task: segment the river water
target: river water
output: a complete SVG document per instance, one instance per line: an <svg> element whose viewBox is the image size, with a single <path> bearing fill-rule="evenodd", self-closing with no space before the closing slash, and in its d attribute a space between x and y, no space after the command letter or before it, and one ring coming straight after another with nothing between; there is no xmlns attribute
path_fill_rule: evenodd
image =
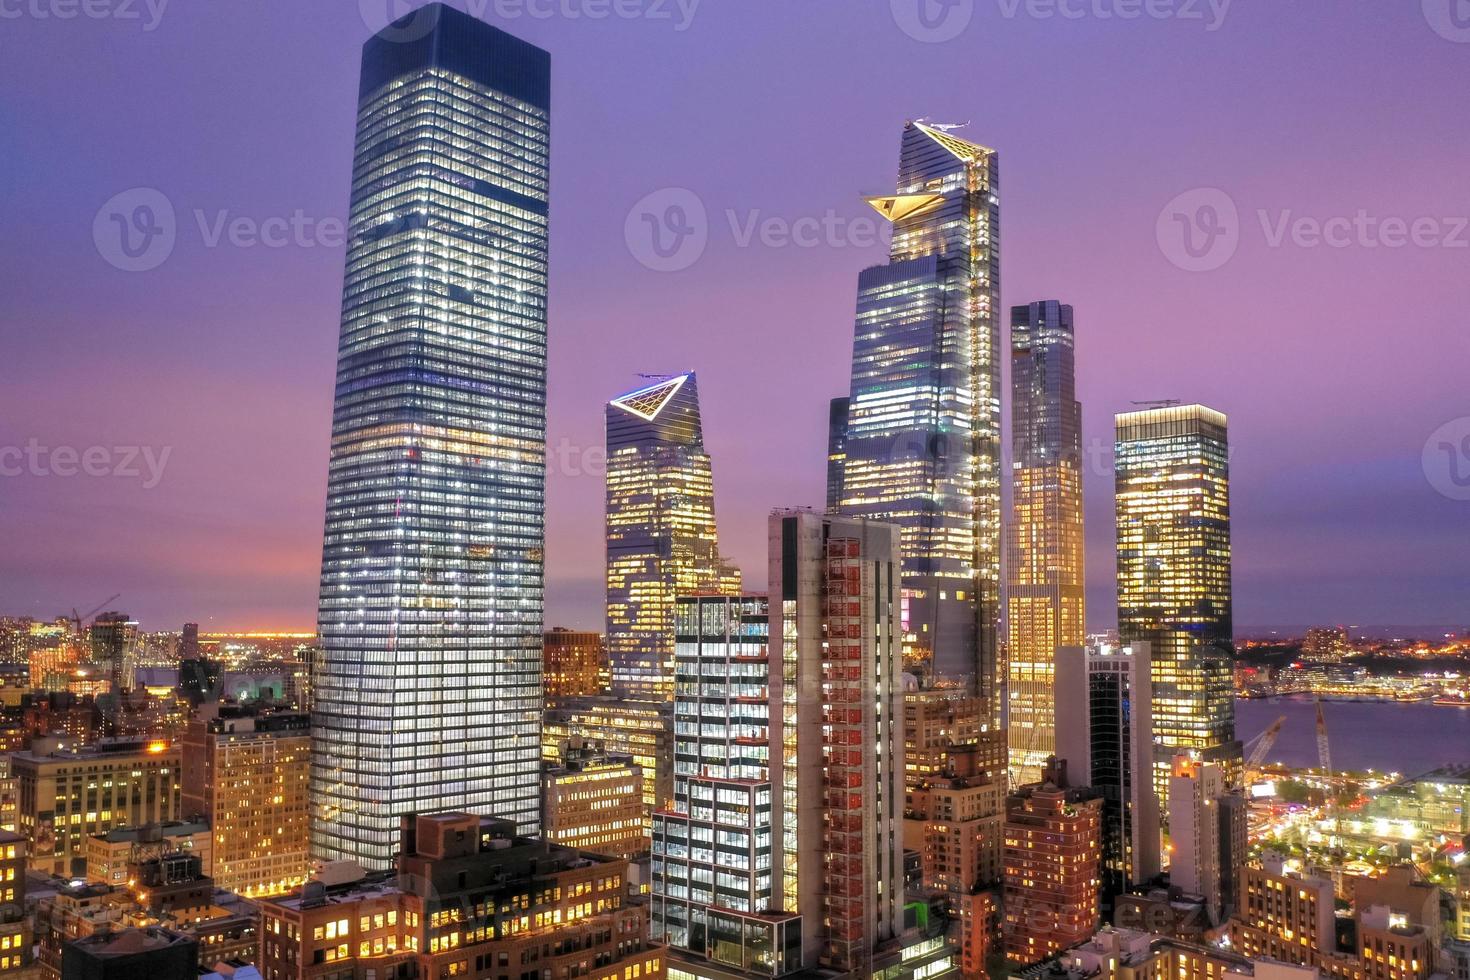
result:
<svg viewBox="0 0 1470 980"><path fill-rule="evenodd" d="M1326 702L1322 704L1329 736L1331 760L1335 770L1374 770L1416 775L1449 763L1470 763L1470 708L1437 706L1429 702ZM1245 742L1255 737L1280 716L1288 717L1283 730L1265 760L1295 767L1318 766L1315 701L1308 697L1287 697L1236 701L1237 734Z"/></svg>

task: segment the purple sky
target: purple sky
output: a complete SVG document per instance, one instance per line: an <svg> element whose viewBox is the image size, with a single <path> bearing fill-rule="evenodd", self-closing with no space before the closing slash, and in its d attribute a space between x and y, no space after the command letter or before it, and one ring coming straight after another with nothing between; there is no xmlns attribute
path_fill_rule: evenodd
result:
<svg viewBox="0 0 1470 980"><path fill-rule="evenodd" d="M909 37L913 1L842 0L702 0L689 22L670 0L670 19L565 17L613 9L610 0L528 0L544 19L507 0L459 0L552 53L554 70L548 624L601 625L602 478L556 465L602 443L602 401L639 383L636 374L698 370L724 544L757 587L765 578L765 517L770 507L821 503L827 398L846 390L857 272L886 255L866 239L864 193L891 192L905 118L974 123L960 135L1001 150L1005 305L1055 297L1076 306L1087 442L1111 445L1111 415L1138 399L1200 399L1232 416L1237 618L1242 627L1319 621L1470 624L1466 546L1470 509L1445 457L1425 474L1425 440L1470 440L1469 240L1470 188L1470 35L1430 0L1235 0L1220 23L1205 2L1150 0L1149 10L1196 10L1204 19L1098 16L1132 9L1129 0L1064 0L1080 17L1047 16L1049 0L976 0L960 36L938 44ZM225 218L342 220L347 204L359 50L372 0L170 0L88 0L95 17L58 18L81 0L0 0L0 237L1 447L145 447L169 454L161 477L64 475L65 455L0 479L0 612L46 616L114 594L147 627L311 627L314 617L343 252L326 233L280 248L207 243L210 226ZM107 264L94 241L94 217L112 196L141 186L162 192L177 213L177 245L160 267L132 274ZM709 247L690 269L650 271L624 241L634 203L663 188L692 189L709 214ZM1184 272L1160 217L1176 194L1218 187L1238 209L1239 250L1216 271ZM1088 481L1090 621L1112 623L1111 475L1100 469ZM1351 218L1359 213L1421 223L1421 243L1388 248L1392 232L1352 231L1333 248L1293 232L1271 247L1281 217ZM741 245L733 221L837 218L835 235L813 247ZM618 0L625 12L655 0Z"/></svg>

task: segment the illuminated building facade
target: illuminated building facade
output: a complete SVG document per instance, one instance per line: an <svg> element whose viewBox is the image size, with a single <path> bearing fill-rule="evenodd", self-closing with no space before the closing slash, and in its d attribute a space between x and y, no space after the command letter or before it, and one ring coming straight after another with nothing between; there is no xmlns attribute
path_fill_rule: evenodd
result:
<svg viewBox="0 0 1470 980"><path fill-rule="evenodd" d="M89 837L118 827L177 820L180 808L180 747L161 742L114 740L83 748L65 748L56 739L38 738L29 751L14 754L10 763L17 782L17 831L28 839L31 868L62 876L83 876L86 870L86 845Z"/></svg>
<svg viewBox="0 0 1470 980"><path fill-rule="evenodd" d="M717 965L755 975L780 976L804 966L802 921L783 893L783 861L797 862L795 854L784 851L779 840L781 787L771 772L772 735L782 729L771 702L769 611L766 597L680 597L676 615L674 799L653 818L652 913L654 938Z"/></svg>
<svg viewBox="0 0 1470 980"><path fill-rule="evenodd" d="M1024 965L1040 962L1088 939L1096 929L1099 911L1098 887L1102 801L1084 790L1064 788L1051 781L1024 788L1008 801L1005 825L1003 927L1005 953L1009 961Z"/></svg>
<svg viewBox="0 0 1470 980"><path fill-rule="evenodd" d="M1153 779L1151 660L1149 644L1141 642L1128 647L1063 648L1058 651L1055 674L1056 756L1065 760L1072 780L1090 788L1103 799L1102 824L1101 894L1103 909L1109 912L1119 897L1157 876L1161 866L1159 805Z"/></svg>
<svg viewBox="0 0 1470 980"><path fill-rule="evenodd" d="M559 765L546 767L543 778L543 836L553 843L611 857L633 858L646 852L649 846L643 799L642 773L630 756L606 753L599 745L587 745L579 739L564 745Z"/></svg>
<svg viewBox="0 0 1470 980"><path fill-rule="evenodd" d="M0 831L0 976L19 974L32 966L32 928L26 912L27 841L23 836L8 831Z"/></svg>
<svg viewBox="0 0 1470 980"><path fill-rule="evenodd" d="M893 225L891 263L866 270L860 275L850 393L838 513L895 523L902 532L904 657L914 672L967 683L984 700L993 720L1000 716L997 640L1000 540L999 163L995 152L918 121L904 127L897 194L868 200Z"/></svg>
<svg viewBox="0 0 1470 980"><path fill-rule="evenodd" d="M107 612L98 615L88 631L91 648L91 662L103 671L108 680L110 693L116 698L123 690L130 690L133 686L139 651L139 638L138 623L125 613Z"/></svg>
<svg viewBox="0 0 1470 980"><path fill-rule="evenodd" d="M655 815L653 842L654 936L714 967L777 976L801 967L860 972L881 945L898 939L903 932L902 793L898 530L890 525L800 512L777 512L770 520L770 597L681 597L677 627L675 793L672 805Z"/></svg>
<svg viewBox="0 0 1470 980"><path fill-rule="evenodd" d="M547 711L543 732L543 757L548 763L559 764L564 746L570 741L581 739L600 744L610 753L629 755L642 774L645 831L655 810L673 797L672 767L673 749L672 705L662 702L624 701L608 698L583 698L568 701Z"/></svg>
<svg viewBox="0 0 1470 980"><path fill-rule="evenodd" d="M829 512L835 512L840 508L843 497L843 485L846 457L846 444L850 399L843 397L832 399L829 405L828 438L827 490L826 507Z"/></svg>
<svg viewBox="0 0 1470 980"><path fill-rule="evenodd" d="M1118 415L1116 422L1116 503L1118 616L1122 642L1149 641L1152 655L1155 784L1162 800L1168 801L1168 775L1174 755L1184 750L1207 762L1220 762L1231 782L1239 777L1242 750L1235 734L1233 687L1233 644L1230 507L1227 420L1223 414L1199 405L1169 406Z"/></svg>
<svg viewBox="0 0 1470 980"><path fill-rule="evenodd" d="M608 665L602 634L595 632L557 628L545 633L543 647L543 677L545 698L548 707L553 707L568 698L596 696L606 692L609 681Z"/></svg>
<svg viewBox="0 0 1470 980"><path fill-rule="evenodd" d="M514 833L513 823L452 813L405 817L399 872L336 885L311 884L293 895L262 900L260 972L263 980L304 980L329 977L497 980L502 977L577 977L589 980L664 980L665 949L648 941L646 911L626 903L628 861L592 855Z"/></svg>
<svg viewBox="0 0 1470 980"><path fill-rule="evenodd" d="M1331 880L1287 872L1281 853L1268 851L1262 858L1262 866L1242 868L1242 896L1240 905L1229 923L1230 945L1249 957L1267 957L1283 962L1316 967L1322 963L1322 953L1336 950L1335 889Z"/></svg>
<svg viewBox="0 0 1470 980"><path fill-rule="evenodd" d="M297 712L237 717L219 717L190 721L183 740L182 808L186 816L202 816L212 826L213 842L209 871L220 888L248 897L285 893L304 882L310 869L309 786L311 740L308 716Z"/></svg>
<svg viewBox="0 0 1470 980"><path fill-rule="evenodd" d="M1075 345L1072 307L1052 300L1011 308L1012 462L1012 517L1008 532L1007 644L1006 651L1011 785L1020 786L1037 781L1055 748L1054 664L1059 648L1083 646L1085 635L1081 409L1075 393Z"/></svg>
<svg viewBox="0 0 1470 980"><path fill-rule="evenodd" d="M461 809L497 814L529 833L539 825L545 478L546 322L550 72L547 53L443 4L432 4L368 40L363 53L331 452L319 608L320 649L313 660L312 852L319 859L353 859L368 868L388 868L396 848L401 813Z"/></svg>
<svg viewBox="0 0 1470 980"><path fill-rule="evenodd" d="M1246 859L1247 822L1243 796L1231 790L1225 768L1181 753L1173 761L1168 803L1171 884L1190 894L1203 897L1212 922L1221 922L1238 903L1240 875Z"/></svg>
<svg viewBox="0 0 1470 980"><path fill-rule="evenodd" d="M740 575L719 556L711 460L704 446L696 375L692 373L669 378L612 400L606 407L607 472L606 481L606 570L607 604L606 636L613 694L625 698L668 701L673 697L673 635L675 602L677 595L739 593Z"/></svg>

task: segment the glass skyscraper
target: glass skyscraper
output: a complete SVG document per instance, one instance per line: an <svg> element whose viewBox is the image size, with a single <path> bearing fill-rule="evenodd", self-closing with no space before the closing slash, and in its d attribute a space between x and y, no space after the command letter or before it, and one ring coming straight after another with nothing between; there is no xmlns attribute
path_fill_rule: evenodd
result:
<svg viewBox="0 0 1470 980"><path fill-rule="evenodd" d="M1008 727L1011 785L1018 786L1040 781L1047 757L1055 752L1054 665L1059 647L1080 647L1085 639L1082 479L1081 407L1075 396L1073 308L1053 300L1011 308L1012 464L1012 519L1008 529L1007 614Z"/></svg>
<svg viewBox="0 0 1470 980"><path fill-rule="evenodd" d="M607 405L606 547L607 641L613 694L621 698L667 701L673 698L675 601L679 595L740 593L740 574L718 555L711 459L704 446L696 376L692 373L672 377L616 398Z"/></svg>
<svg viewBox="0 0 1470 980"><path fill-rule="evenodd" d="M1116 417L1117 574L1119 630L1123 643L1149 642L1152 650L1153 726L1155 749L1155 783L1160 799L1166 801L1174 755L1185 751L1202 762L1219 763L1231 779L1239 775L1241 752L1234 724L1230 505L1227 420L1224 414L1199 405L1167 405Z"/></svg>
<svg viewBox="0 0 1470 980"><path fill-rule="evenodd" d="M904 127L897 194L868 200L894 226L890 262L860 275L852 374L838 513L895 523L902 531L904 658L910 670L972 684L995 719L1000 710L997 646L1000 533L999 199L997 153L956 137L943 128L912 121Z"/></svg>
<svg viewBox="0 0 1470 980"><path fill-rule="evenodd" d="M550 66L547 53L463 13L436 3L404 18L368 41L363 52L332 438L319 609L321 650L313 668L312 845L316 858L354 860L370 870L391 867L402 815L416 811L464 810L511 818L523 833L539 826L539 793L543 579Z"/></svg>

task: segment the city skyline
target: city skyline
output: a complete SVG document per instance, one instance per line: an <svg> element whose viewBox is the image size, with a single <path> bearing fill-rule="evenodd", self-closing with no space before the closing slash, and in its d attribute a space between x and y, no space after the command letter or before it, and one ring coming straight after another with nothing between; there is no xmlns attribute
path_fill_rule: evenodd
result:
<svg viewBox="0 0 1470 980"><path fill-rule="evenodd" d="M503 27L570 58L561 84L589 98L565 128L577 142L557 170L571 196L556 216L566 233L554 252L553 322L551 447L581 453L600 444L598 400L630 373L699 364L722 478L719 506L737 564L759 569L758 528L771 505L822 501L822 413L845 368L812 357L850 334L851 278L885 251L853 237L830 249L742 247L725 219L823 217L831 207L850 227L892 163L892 128L913 115L973 124L958 134L997 147L1007 160L1008 237L1004 304L1063 294L1090 326L1078 352L1089 443L1134 399L1197 398L1231 413L1237 447L1237 616L1242 628L1319 620L1451 624L1467 616L1454 542L1465 511L1424 476L1421 457L1432 432L1466 413L1451 379L1466 338L1457 327L1459 254L1451 250L1270 247L1254 214L1328 217L1365 208L1379 217L1446 213L1465 179L1414 150L1431 124L1450 159L1457 157L1451 108L1429 99L1408 121L1389 109L1425 91L1448 91L1465 54L1410 11L1357 10L1328 24L1304 11L1238 11L1214 34L1185 24L1010 21L982 12L963 40L931 45L905 36L883 9L844 20L852 59L814 72L798 54L838 23L831 3L789 12L770 63L771 78L811 94L759 119L717 90L724 41L752 29L710 3L686 32L653 23L521 20ZM247 16L172 9L150 38L189 35L214 55L281 45L280 60L225 59L265 92L309 92L281 114L224 91L206 101L167 82L200 63L177 51L127 65L137 84L116 92L97 82L102 50L128 29L119 23L18 21L15 69L53 78L40 50L81 67L74 82L38 85L13 107L17 128L46 132L51 144L13 156L26 193L8 192L23 249L10 245L20 332L15 349L16 403L3 444L173 446L162 481L8 478L14 510L28 514L7 554L5 612L46 617L114 592L147 629L200 619L204 629L311 626L328 416L340 248L209 247L195 218L345 215L353 52L369 31L350 4L337 11L265 6ZM563 466L549 477L549 623L597 627L600 475L570 476ZM157 187L178 210L180 239L170 260L149 273L125 274L98 257L89 229L104 202L131 187ZM1159 253L1153 222L1177 192L1220 186L1242 211L1240 252L1220 271L1188 274ZM710 212L711 246L692 268L667 275L643 267L624 243L625 219L645 194L690 186ZM1004 87L982 110L965 90L987 63L1001 79L1038 50L1073 36L1100 42L1079 50L1078 73L1126 54L1140 73L1085 92L1059 78ZM1302 132L1299 110L1251 98L1252 87L1169 93L1142 84L1184 58L1216 73L1285 65L1301 106L1323 110L1331 123ZM1108 473L1087 472L1091 627L1111 626ZM954 87L885 91L856 68L881 58L952 72ZM1118 103L1174 126L1167 154L1103 130ZM78 158L64 188L40 163L90 129L106 135L115 169ZM159 151L183 130L203 132L249 166L207 154L208 175ZM626 41L646 77L612 66L602 94L576 56ZM1395 299L1366 285L1387 275L1420 303L1409 344L1399 343ZM73 83L105 93L77 111L76 130L45 128ZM1093 148L1086 162L1055 160L1041 129L1064 129ZM758 349L774 341L792 345L790 361L823 376L807 385ZM836 149L821 165L772 167L816 138ZM665 132L677 121L688 137L653 151L614 131ZM1349 153L1369 154L1381 179L1320 166ZM1216 368L1180 380L1167 366L1194 356ZM582 193L596 145L608 184ZM753 411L770 447L740 446ZM1358 52L1360 70L1345 73L1326 48ZM1334 112L1344 91L1360 93L1351 120ZM677 76L689 95L660 100ZM1378 64L1386 82L1356 89ZM748 398L753 377L776 395ZM161 96L139 112L138 92Z"/></svg>

